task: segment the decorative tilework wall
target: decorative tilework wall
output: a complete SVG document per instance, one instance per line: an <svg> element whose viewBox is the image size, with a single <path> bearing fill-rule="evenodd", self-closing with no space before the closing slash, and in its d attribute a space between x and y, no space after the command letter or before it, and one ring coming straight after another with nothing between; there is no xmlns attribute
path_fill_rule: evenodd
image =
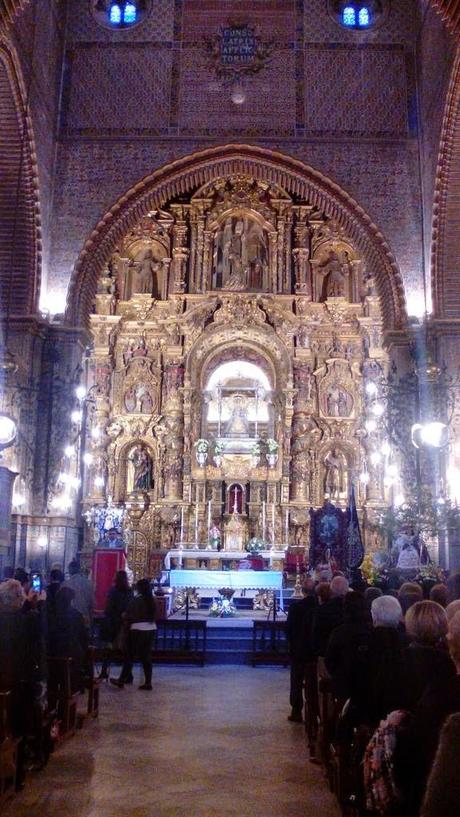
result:
<svg viewBox="0 0 460 817"><path fill-rule="evenodd" d="M168 132L172 59L172 50L165 47L131 43L130 47L115 45L86 44L68 55L70 74L70 87L65 117L67 133L85 135L98 134L119 135L128 133L132 135L156 135ZM72 79L78 77L79 82Z"/></svg>

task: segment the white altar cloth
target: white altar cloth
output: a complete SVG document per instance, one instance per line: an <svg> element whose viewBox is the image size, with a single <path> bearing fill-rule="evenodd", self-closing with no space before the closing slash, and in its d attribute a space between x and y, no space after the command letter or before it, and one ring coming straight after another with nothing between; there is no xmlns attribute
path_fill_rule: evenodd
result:
<svg viewBox="0 0 460 817"><path fill-rule="evenodd" d="M210 589L218 591L219 588L231 588L237 590L245 589L268 590L279 590L280 596L280 606L283 610L283 575L281 571L265 571L243 570L239 571L191 569L186 570L176 569L170 571L170 588L192 587L198 589Z"/></svg>
<svg viewBox="0 0 460 817"><path fill-rule="evenodd" d="M250 557L249 552L238 550L239 551L212 550L201 548L197 550L192 548L183 549L178 548L168 551L164 559L164 565L166 570L171 570L171 559L177 559L181 568L184 557L185 559L197 559L201 560L205 559L234 560L241 560ZM276 549L263 551L257 554L265 560L281 560L285 558L285 548L278 548Z"/></svg>

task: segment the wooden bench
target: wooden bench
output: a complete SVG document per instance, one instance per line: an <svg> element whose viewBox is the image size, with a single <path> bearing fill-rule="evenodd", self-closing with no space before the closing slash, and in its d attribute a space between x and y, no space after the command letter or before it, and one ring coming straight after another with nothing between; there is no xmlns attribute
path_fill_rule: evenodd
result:
<svg viewBox="0 0 460 817"><path fill-rule="evenodd" d="M3 802L8 796L14 792L18 785L19 757L19 748L21 743L21 739L13 736L10 726L10 715L12 695L11 691L0 691L0 802Z"/></svg>
<svg viewBox="0 0 460 817"><path fill-rule="evenodd" d="M71 670L72 658L68 657L48 657L49 674L48 685L48 700L50 709L56 709L60 723L60 737L69 736L75 733L77 717L77 705L78 693L72 692L71 675Z"/></svg>
<svg viewBox="0 0 460 817"><path fill-rule="evenodd" d="M88 693L87 707L85 715L89 717L97 718L99 713L99 700L101 680L97 678L95 673L96 651L95 646L89 646L87 654L87 666L84 679L85 687ZM79 717L81 721L81 716L79 712Z"/></svg>

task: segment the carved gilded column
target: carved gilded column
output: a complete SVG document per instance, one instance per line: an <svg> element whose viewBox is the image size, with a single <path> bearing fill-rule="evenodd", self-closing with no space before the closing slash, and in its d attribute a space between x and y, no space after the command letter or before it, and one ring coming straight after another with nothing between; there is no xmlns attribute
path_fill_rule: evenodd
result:
<svg viewBox="0 0 460 817"><path fill-rule="evenodd" d="M185 290L185 285L187 274L187 262L189 255L187 244L188 227L186 219L187 215L184 207L180 205L171 205L171 209L175 217L175 221L172 230L173 239L172 256L172 291L175 293L183 293Z"/></svg>
<svg viewBox="0 0 460 817"><path fill-rule="evenodd" d="M310 256L310 229L307 222L309 213L312 208L308 207L300 207L297 212L296 223L294 230L294 248L292 252L295 270L295 289L296 293L303 294L311 298L312 294Z"/></svg>
<svg viewBox="0 0 460 817"><path fill-rule="evenodd" d="M164 400L163 409L164 419L160 434L162 438L163 455L164 459L163 466L164 492L165 498L169 500L182 500L182 486L184 443L183 378L184 380L184 365L176 360L166 363L164 377Z"/></svg>
<svg viewBox="0 0 460 817"><path fill-rule="evenodd" d="M203 231L203 254L202 277L202 291L204 292L212 288L212 232L208 230Z"/></svg>
<svg viewBox="0 0 460 817"><path fill-rule="evenodd" d="M270 291L275 294L277 293L277 280L278 258L278 232L269 232L269 258L270 262L269 285Z"/></svg>

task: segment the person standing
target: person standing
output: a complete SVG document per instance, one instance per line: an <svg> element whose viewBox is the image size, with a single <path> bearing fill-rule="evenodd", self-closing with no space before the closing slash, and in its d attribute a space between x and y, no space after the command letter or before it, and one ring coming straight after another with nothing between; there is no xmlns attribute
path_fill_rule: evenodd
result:
<svg viewBox="0 0 460 817"><path fill-rule="evenodd" d="M136 657L140 659L144 670L145 682L138 689L143 690L151 690L152 664L152 654L153 636L156 629L156 607L149 580L141 578L136 585L137 595L131 600L124 615L124 620L129 627L127 657L123 664L119 679L110 678L110 682L114 685L122 688L131 675L133 663Z"/></svg>
<svg viewBox="0 0 460 817"><path fill-rule="evenodd" d="M289 607L287 619L287 636L289 647L291 668L290 669L290 697L291 713L287 719L294 722L302 722L303 702L303 692L308 664L314 657L312 641L312 631L317 602L314 589L314 580L308 579L302 587L303 598L292 602Z"/></svg>
<svg viewBox="0 0 460 817"><path fill-rule="evenodd" d="M87 629L90 630L92 622L94 602L94 590L92 582L80 572L79 564L76 560L72 560L69 564L69 579L64 582L62 586L71 588L74 592L73 606L83 617L84 623Z"/></svg>
<svg viewBox="0 0 460 817"><path fill-rule="evenodd" d="M104 641L109 642L113 648L119 649L123 649L122 629L124 626L123 617L133 596L133 592L130 586L128 576L126 570L118 570L115 576L114 585L109 590L105 607L104 618L101 627L101 635ZM108 678L108 668L109 662L106 657L103 662L99 678ZM126 683L131 682L132 678L125 678Z"/></svg>

